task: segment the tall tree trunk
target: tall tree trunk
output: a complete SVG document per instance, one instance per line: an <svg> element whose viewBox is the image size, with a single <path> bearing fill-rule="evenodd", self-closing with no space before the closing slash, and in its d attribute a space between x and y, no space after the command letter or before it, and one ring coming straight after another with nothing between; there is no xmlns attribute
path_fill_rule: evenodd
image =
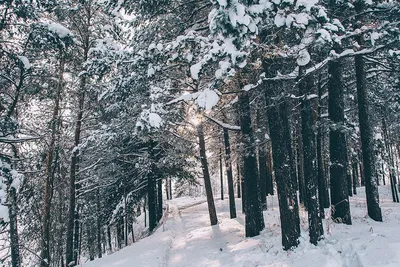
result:
<svg viewBox="0 0 400 267"><path fill-rule="evenodd" d="M234 187L232 171L231 153L230 146L229 133L228 131L225 127L223 130L224 137L225 153L225 165L227 173L228 186L229 200L230 214L230 218L236 218L236 210L234 192Z"/></svg>
<svg viewBox="0 0 400 267"><path fill-rule="evenodd" d="M55 102L51 122L51 137L46 162L46 176L44 198L44 203L42 223L42 229L43 233L41 257L42 259L40 266L45 267L50 266L50 239L51 207L53 195L53 186L56 166L57 164L57 151L56 145L59 128L60 120L59 116L61 96L62 91L63 87L63 77L65 62L63 52L60 52L60 61L58 77L58 81L55 98Z"/></svg>
<svg viewBox="0 0 400 267"><path fill-rule="evenodd" d="M210 176L208 167L208 163L206 153L205 140L204 135L203 124L201 121L197 127L198 138L199 138L200 157L202 168L205 188L207 199L208 208L210 220L211 225L216 225L218 222L215 206L214 201L212 189Z"/></svg>
<svg viewBox="0 0 400 267"><path fill-rule="evenodd" d="M358 175L357 164L355 161L352 165L353 179L353 194L355 195L357 194L357 190L356 187L357 189L358 179Z"/></svg>
<svg viewBox="0 0 400 267"><path fill-rule="evenodd" d="M301 130L303 145L303 152L304 172L306 192L306 199L308 211L308 217L310 241L312 244L317 245L318 241L322 239L323 235L323 229L319 203L317 172L317 156L315 133L316 128L314 119L312 99L308 99L308 94L313 93L314 83L314 76L309 76L299 83L299 88L300 94L304 96L300 104L301 110ZM300 78L304 73L304 69L300 68Z"/></svg>
<svg viewBox="0 0 400 267"><path fill-rule="evenodd" d="M329 194L324 164L323 137L324 133L323 132L323 124L321 114L322 116L322 95L323 93L322 88L321 81L319 81L318 86L318 114L317 137L317 151L318 173L318 187L319 199L321 211L321 214L324 218L324 208L330 208Z"/></svg>
<svg viewBox="0 0 400 267"><path fill-rule="evenodd" d="M73 250L73 260L75 263L75 265L79 263L77 261L78 259L79 252L80 246L80 236L82 232L80 218L80 204L78 204L74 215L74 227Z"/></svg>
<svg viewBox="0 0 400 267"><path fill-rule="evenodd" d="M9 203L8 209L9 221L10 244L11 264L12 267L21 267L21 261L19 245L18 225L17 220L17 214L18 210L17 203L17 193L16 188L11 185L13 180L12 175L9 168L5 167L11 165L10 159L5 157L1 157L1 161L8 164L2 164L1 168L3 175L7 182L7 190L8 194L7 199Z"/></svg>
<svg viewBox="0 0 400 267"><path fill-rule="evenodd" d="M100 198L100 193L99 189L97 189L96 200L96 207L97 211L96 222L96 228L97 246L97 252L98 258L102 258L102 251L101 228L101 216L100 211L101 213Z"/></svg>
<svg viewBox="0 0 400 267"><path fill-rule="evenodd" d="M305 179L304 172L304 160L303 145L303 141L302 139L300 119L297 123L297 157L298 181L299 197L300 203L302 203L307 210L306 191Z"/></svg>
<svg viewBox="0 0 400 267"><path fill-rule="evenodd" d="M170 177L169 182L169 198L171 201L173 197L171 196L173 196L172 193L173 189L172 191L172 180Z"/></svg>
<svg viewBox="0 0 400 267"><path fill-rule="evenodd" d="M223 181L223 171L222 154L222 149L220 149L219 163L220 173L220 188L221 200L224 200L224 196Z"/></svg>
<svg viewBox="0 0 400 267"><path fill-rule="evenodd" d="M76 219L76 175L78 166L79 156L79 150L78 148L80 141L82 122L84 107L85 95L86 77L81 75L78 95L78 99L79 103L74 135L74 147L71 159L70 170L70 179L69 198L70 196L69 206L67 228L66 254L67 267L72 262L74 257L73 246L74 226L74 222ZM76 261L72 266L77 265Z"/></svg>
<svg viewBox="0 0 400 267"><path fill-rule="evenodd" d="M344 129L345 120L344 115L344 92L341 74L342 70L342 64L339 60L329 62L328 67L329 78L328 82L329 98L328 109L330 121L330 138L329 142L331 163L330 168L331 205L331 215L333 220L338 223L351 224L350 204L349 202L347 182L347 167L346 156L347 150Z"/></svg>
<svg viewBox="0 0 400 267"><path fill-rule="evenodd" d="M243 169L243 176L245 193L243 197L245 197L245 231L246 237L250 237L257 236L264 227L264 221L259 199L258 178L258 172L254 138L251 123L249 96L247 92L245 92L240 94L239 98L240 120L242 139L242 151L244 160Z"/></svg>
<svg viewBox="0 0 400 267"><path fill-rule="evenodd" d="M272 161L271 146L269 143L267 146L266 158L267 160L266 168L267 166L267 173L266 190L266 194L274 195L273 178L273 170ZM268 144L270 141L271 140L268 140Z"/></svg>
<svg viewBox="0 0 400 267"><path fill-rule="evenodd" d="M236 164L237 170L237 181L236 179L237 183L237 198L241 198L241 177L240 172L239 161L239 157L238 155Z"/></svg>
<svg viewBox="0 0 400 267"><path fill-rule="evenodd" d="M149 231L152 232L155 228L157 224L157 216L156 195L156 188L155 177L154 173L150 173L148 174L147 183L147 196L148 210L149 216L148 214L149 220L148 224L149 226Z"/></svg>
<svg viewBox="0 0 400 267"><path fill-rule="evenodd" d="M285 251L298 246L300 234L300 222L298 210L297 194L291 176L289 152L290 141L283 137L289 133L287 121L287 105L284 101L271 107L268 111L268 118L270 133L270 137L272 142L273 162L275 173L275 178L277 186L282 234L282 245ZM265 89L269 90L270 88Z"/></svg>
<svg viewBox="0 0 400 267"><path fill-rule="evenodd" d="M163 207L162 190L162 179L159 179L157 182L157 187L158 197L157 195L158 203L157 201L158 206L157 211L158 211L157 216L157 221L160 221L163 215Z"/></svg>
<svg viewBox="0 0 400 267"><path fill-rule="evenodd" d="M382 221L382 213L379 204L379 197L376 173L376 162L374 150L373 131L369 112L369 101L367 95L367 84L364 59L362 55L355 55L355 65L357 89L359 123L361 142L363 161L363 168L365 183L368 214L370 218L376 221Z"/></svg>
<svg viewBox="0 0 400 267"><path fill-rule="evenodd" d="M168 189L169 185L169 179L171 178L167 178L165 181L165 193L167 200L170 200L169 195L169 187Z"/></svg>
<svg viewBox="0 0 400 267"><path fill-rule="evenodd" d="M396 185L395 177L393 171L393 160L390 149L390 146L388 133L385 119L383 114L382 119L382 128L384 135L384 141L387 154L387 162L389 166L389 174L391 189L392 194L393 202L399 202L399 198L397 190ZM382 113L385 114L385 112Z"/></svg>

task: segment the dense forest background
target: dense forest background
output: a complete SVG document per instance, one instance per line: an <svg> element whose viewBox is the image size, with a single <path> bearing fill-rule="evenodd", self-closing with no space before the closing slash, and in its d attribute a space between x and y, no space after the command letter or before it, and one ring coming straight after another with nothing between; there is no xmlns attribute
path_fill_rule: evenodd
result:
<svg viewBox="0 0 400 267"><path fill-rule="evenodd" d="M185 195L206 195L211 225L219 223L213 198L228 192L231 218L244 211L246 237L257 236L265 226L261 211L268 208L267 195L278 194L283 250L293 249L299 244L300 230L299 209L307 209L310 241L315 246L324 236L322 221L325 217L324 208L331 208L330 216L335 223L351 224L349 197L357 193L357 187L365 186L368 216L376 221L382 221L377 185L390 185L394 203L399 201L400 134L400 2L388 0L134 0L0 0L0 235L1 241L0 262L6 266L75 266L83 255L91 260L126 246L144 236L151 234L165 214L163 201ZM235 198L242 198L243 211L236 211ZM145 228L134 228L140 218L145 218Z"/></svg>

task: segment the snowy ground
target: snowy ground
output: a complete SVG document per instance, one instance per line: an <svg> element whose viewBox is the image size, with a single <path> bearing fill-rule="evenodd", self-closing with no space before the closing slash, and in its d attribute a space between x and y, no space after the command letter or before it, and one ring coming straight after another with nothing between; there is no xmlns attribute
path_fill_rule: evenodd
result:
<svg viewBox="0 0 400 267"><path fill-rule="evenodd" d="M324 219L325 239L316 247L308 243L306 212L301 211L303 233L300 246L293 251L285 252L281 249L281 244L279 214L276 197L268 197L269 210L264 212L266 228L259 237L251 238L244 238L244 217L241 213L241 199L236 199L238 218L229 220L229 213L228 200L216 200L219 224L213 227L209 226L209 220L207 206L204 198L192 199L185 198L169 201L170 214L164 226L159 228L153 235L115 253L83 265L85 267L156 267L160 266L181 267L192 267L196 266L218 267L222 266L237 267L265 266L292 267L395 267L400 266L400 205L392 203L390 189L386 187L381 187L380 192L384 223L378 223L371 220L366 216L366 205L362 189L358 189L359 195L351 198L351 203L353 226L333 224L330 219Z"/></svg>

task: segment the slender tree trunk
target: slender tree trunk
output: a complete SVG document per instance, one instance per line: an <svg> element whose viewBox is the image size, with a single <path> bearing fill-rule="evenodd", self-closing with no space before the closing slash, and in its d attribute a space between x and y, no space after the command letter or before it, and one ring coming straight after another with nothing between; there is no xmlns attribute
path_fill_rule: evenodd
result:
<svg viewBox="0 0 400 267"><path fill-rule="evenodd" d="M222 149L220 149L219 163L220 173L220 186L221 200L224 200L224 196L223 181L223 171L222 154Z"/></svg>
<svg viewBox="0 0 400 267"><path fill-rule="evenodd" d="M147 181L147 198L149 218L149 231L152 232L155 228L157 224L157 216L156 195L156 188L155 177L154 173L150 173L148 176Z"/></svg>
<svg viewBox="0 0 400 267"><path fill-rule="evenodd" d="M110 225L107 225L107 236L108 248L110 254L112 251L112 247L111 232Z"/></svg>
<svg viewBox="0 0 400 267"><path fill-rule="evenodd" d="M267 163L266 165L267 169L267 177L266 186L267 186L266 190L266 194L274 195L273 178L273 169L271 149L271 145L269 144L268 143L266 155ZM268 142L270 142L269 140Z"/></svg>
<svg viewBox="0 0 400 267"><path fill-rule="evenodd" d="M257 236L264 227L264 221L259 199L258 178L258 171L253 131L251 127L251 122L249 96L246 91L239 96L240 120L242 139L242 151L244 160L243 169L243 178L245 185L244 187L245 191L244 198L245 196L245 229L246 237L250 237Z"/></svg>
<svg viewBox="0 0 400 267"><path fill-rule="evenodd" d="M7 187L9 205L8 209L9 221L10 245L11 263L12 267L21 267L21 261L19 245L18 225L17 220L17 214L18 210L17 203L17 193L15 187L11 186L12 182L12 176L9 169L3 166L2 170L3 176L8 180ZM10 165L10 160L7 158L3 158L4 161Z"/></svg>
<svg viewBox="0 0 400 267"><path fill-rule="evenodd" d="M78 166L79 155L79 151L78 146L80 142L80 139L82 123L83 114L85 97L86 77L82 75L80 82L80 86L78 94L79 102L78 111L75 128L74 139L74 148L71 159L70 170L70 183L69 194L70 198L68 215L67 230L66 255L67 267L73 261L74 257L73 247L74 227L74 221L77 220L75 215L76 215L75 207L76 205L76 174ZM76 261L72 266L77 265Z"/></svg>
<svg viewBox="0 0 400 267"><path fill-rule="evenodd" d="M160 221L162 217L163 213L163 207L162 190L162 181L160 178L157 182L157 187L158 197L157 195L158 203L157 201L158 207L158 212L157 221Z"/></svg>
<svg viewBox="0 0 400 267"><path fill-rule="evenodd" d="M234 192L234 187L232 171L231 154L230 146L229 133L228 131L225 127L223 130L224 137L225 153L225 165L227 173L228 186L229 200L230 214L230 218L236 218L236 210Z"/></svg>
<svg viewBox="0 0 400 267"><path fill-rule="evenodd" d="M395 177L393 171L393 160L390 149L390 145L389 141L387 128L386 123L384 116L382 116L382 127L384 135L384 140L385 146L387 153L387 162L389 166L389 175L391 188L392 194L393 202L399 202L399 198L396 186ZM385 114L384 111L383 114Z"/></svg>
<svg viewBox="0 0 400 267"><path fill-rule="evenodd" d="M59 80L56 91L55 100L51 122L51 136L49 148L46 161L46 176L44 198L44 203L42 223L42 229L43 233L41 257L42 258L41 265L43 267L50 266L51 259L50 258L50 234L51 212L51 207L53 195L53 186L56 166L57 164L57 158L56 145L59 128L60 119L59 116L61 96L63 85L63 77L65 62L63 52L60 52L60 62L58 78Z"/></svg>
<svg viewBox="0 0 400 267"><path fill-rule="evenodd" d="M303 155L304 157L303 148L303 144L301 132L301 127L300 120L297 124L297 155L298 177L298 181L299 197L300 203L302 203L307 210L306 190L304 172L304 160Z"/></svg>
<svg viewBox="0 0 400 267"><path fill-rule="evenodd" d="M172 193L173 189L172 191L172 180L170 177L169 182L169 195L170 193L169 198L171 201L173 197L171 196L173 196Z"/></svg>
<svg viewBox="0 0 400 267"><path fill-rule="evenodd" d="M204 135L203 124L201 121L197 127L197 131L199 140L200 154L201 163L202 167L204 182L207 199L209 213L210 221L211 225L216 225L218 222L215 206L214 201L212 189L210 176L208 167L208 163L206 154L205 141Z"/></svg>
<svg viewBox="0 0 400 267"><path fill-rule="evenodd" d="M165 181L165 193L167 200L170 200L169 195L169 187L168 189L169 185L168 187L169 183L169 179L171 178L167 178Z"/></svg>
<svg viewBox="0 0 400 267"><path fill-rule="evenodd" d="M299 83L299 88L300 94L305 96L304 97L300 104L301 110L301 130L303 145L303 152L304 172L306 192L306 199L308 210L309 233L310 237L310 242L315 245L323 238L323 229L320 209L319 206L318 183L317 176L318 178L317 159L317 155L315 134L316 126L315 127L313 104L311 99L308 99L308 94L311 94L314 87L314 80L313 76L310 76ZM300 68L300 75L304 75L304 69Z"/></svg>
<svg viewBox="0 0 400 267"><path fill-rule="evenodd" d="M97 246L97 252L98 258L102 258L102 250L101 227L101 216L100 211L101 213L100 198L100 193L99 189L97 189L96 200L97 215L96 218L96 228Z"/></svg>
<svg viewBox="0 0 400 267"><path fill-rule="evenodd" d="M356 187L357 189L358 179L358 175L357 164L355 161L352 165L353 179L353 194L355 195L357 194L357 190Z"/></svg>
<svg viewBox="0 0 400 267"><path fill-rule="evenodd" d="M241 179L240 172L239 161L238 163L239 159L239 156L238 156L236 164L237 170L237 198L241 198Z"/></svg>
<svg viewBox="0 0 400 267"><path fill-rule="evenodd" d="M328 108L330 121L330 138L329 142L330 150L330 158L331 162L330 169L331 201L331 215L333 220L338 223L351 224L350 203L349 204L347 181L347 167L346 156L347 150L344 130L343 130L345 122L344 113L344 92L341 74L342 70L342 63L338 60L329 62L328 67L329 78L328 82L329 98Z"/></svg>
<svg viewBox="0 0 400 267"><path fill-rule="evenodd" d="M75 263L75 265L79 263L77 262L78 258L80 246L80 237L82 230L80 226L81 225L80 218L80 212L79 214L80 208L80 204L78 204L74 215L74 229L73 248L73 260Z"/></svg>

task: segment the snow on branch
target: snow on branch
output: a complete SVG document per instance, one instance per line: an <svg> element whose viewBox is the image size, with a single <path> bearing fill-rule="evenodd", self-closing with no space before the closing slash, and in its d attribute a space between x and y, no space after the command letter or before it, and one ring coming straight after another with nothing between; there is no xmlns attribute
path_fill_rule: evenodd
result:
<svg viewBox="0 0 400 267"><path fill-rule="evenodd" d="M232 125L222 122L214 118L207 116L209 115L204 114L204 116L216 124L225 129L231 130L234 131L240 131L241 127L240 126Z"/></svg>

